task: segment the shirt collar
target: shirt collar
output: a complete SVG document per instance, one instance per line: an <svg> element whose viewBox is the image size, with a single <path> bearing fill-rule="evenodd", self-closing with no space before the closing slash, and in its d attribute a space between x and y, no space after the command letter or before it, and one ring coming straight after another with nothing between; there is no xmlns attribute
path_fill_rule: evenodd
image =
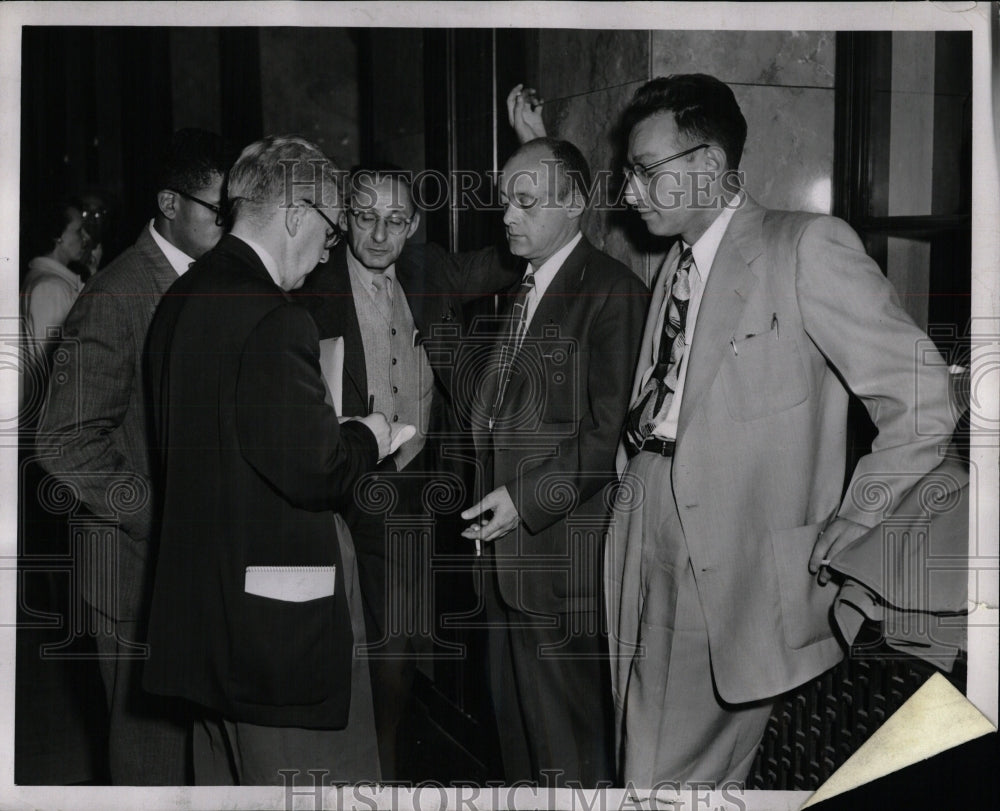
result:
<svg viewBox="0 0 1000 811"><path fill-rule="evenodd" d="M55 274L67 281L77 289L82 288L83 282L80 276L69 268L52 258L47 256L42 255L34 258L29 263L29 270L42 271Z"/></svg>
<svg viewBox="0 0 1000 811"><path fill-rule="evenodd" d="M347 262L349 270L362 282L366 289L374 292L374 287L373 280L375 276L381 276L391 281L388 287L391 293L392 284L396 283L395 270L395 264L390 265L387 269L379 273L374 272L363 265L348 248L346 252Z"/></svg>
<svg viewBox="0 0 1000 811"><path fill-rule="evenodd" d="M148 227L152 237L176 273L180 275L186 272L194 260L159 234L154 225L154 220L150 220Z"/></svg>
<svg viewBox="0 0 1000 811"><path fill-rule="evenodd" d="M724 235L735 212L743 204L743 193L741 190L730 202L723 207L722 211L697 241L691 246L687 246L685 242L683 247L690 247L698 273L702 282L706 281Z"/></svg>
<svg viewBox="0 0 1000 811"><path fill-rule="evenodd" d="M546 285L553 278L572 251L582 239L582 232L578 232L574 237L548 259L537 269L529 262L526 273L534 272L536 289L542 280Z"/></svg>
<svg viewBox="0 0 1000 811"><path fill-rule="evenodd" d="M276 261L267 249L255 241L245 236L239 236L235 234L231 235L247 244L256 254L264 266L269 275L277 286L281 287L278 265Z"/></svg>

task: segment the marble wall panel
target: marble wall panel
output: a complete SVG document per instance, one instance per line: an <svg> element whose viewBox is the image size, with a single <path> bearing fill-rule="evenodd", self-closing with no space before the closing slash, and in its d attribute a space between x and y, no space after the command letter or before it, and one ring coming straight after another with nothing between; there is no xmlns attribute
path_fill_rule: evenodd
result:
<svg viewBox="0 0 1000 811"><path fill-rule="evenodd" d="M774 208L830 213L834 142L834 91L825 89L756 86L734 86L734 93L748 123L748 137L741 166L748 192L763 205Z"/></svg>
<svg viewBox="0 0 1000 811"><path fill-rule="evenodd" d="M340 28L261 28L260 34L261 85L264 133L297 133L314 142L332 158L349 165L357 162L359 154L359 134L357 48L348 30Z"/></svg>
<svg viewBox="0 0 1000 811"><path fill-rule="evenodd" d="M552 100L619 86L629 82L642 81L648 77L649 65L649 31L608 30L541 29L538 36L538 76L525 77L526 83L535 85L544 99Z"/></svg>
<svg viewBox="0 0 1000 811"><path fill-rule="evenodd" d="M663 76L675 73L709 73L728 83L801 86L832 88L834 83L835 36L833 32L779 31L660 31L652 31L651 46L652 76Z"/></svg>
<svg viewBox="0 0 1000 811"><path fill-rule="evenodd" d="M621 111L640 82L625 85L546 102L543 114L547 130L551 135L571 141L579 147L589 162L594 179L594 195L584 221L584 231L593 244L626 264L644 280L649 278L649 239L641 222L617 204L622 184L620 148L613 139L612 130Z"/></svg>

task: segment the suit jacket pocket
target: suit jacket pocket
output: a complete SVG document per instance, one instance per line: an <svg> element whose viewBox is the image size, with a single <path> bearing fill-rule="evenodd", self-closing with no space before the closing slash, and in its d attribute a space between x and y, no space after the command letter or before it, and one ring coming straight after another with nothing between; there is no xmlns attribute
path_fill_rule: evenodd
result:
<svg viewBox="0 0 1000 811"><path fill-rule="evenodd" d="M725 350L726 356L722 369L727 407L733 419L742 422L754 420L789 409L805 401L809 393L809 383L796 341L792 336L782 337L773 329L741 339L733 339Z"/></svg>
<svg viewBox="0 0 1000 811"><path fill-rule="evenodd" d="M323 702L333 688L335 659L340 653L334 646L334 597L330 596L298 602L243 593L233 614L230 660L230 680L233 698L240 702L272 706L308 705Z"/></svg>
<svg viewBox="0 0 1000 811"><path fill-rule="evenodd" d="M787 644L792 648L801 648L832 635L832 630L829 615L831 605L837 590L833 585L820 586L808 568L808 561L818 536L821 523L814 523L808 525L771 531L771 540L779 586L781 610L781 622Z"/></svg>

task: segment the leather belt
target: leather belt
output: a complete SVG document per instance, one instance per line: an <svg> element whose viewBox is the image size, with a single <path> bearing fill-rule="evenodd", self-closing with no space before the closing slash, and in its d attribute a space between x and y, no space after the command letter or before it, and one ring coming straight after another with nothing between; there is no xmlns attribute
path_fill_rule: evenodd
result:
<svg viewBox="0 0 1000 811"><path fill-rule="evenodd" d="M640 450L654 453L666 457L673 457L675 448L675 440L669 439L664 439L651 436L646 438Z"/></svg>

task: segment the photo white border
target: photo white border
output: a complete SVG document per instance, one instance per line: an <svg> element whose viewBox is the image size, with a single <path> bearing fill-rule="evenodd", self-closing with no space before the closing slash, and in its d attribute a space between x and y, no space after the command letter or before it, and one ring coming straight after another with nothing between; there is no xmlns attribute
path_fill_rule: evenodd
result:
<svg viewBox="0 0 1000 811"><path fill-rule="evenodd" d="M970 539L970 593L976 601L969 619L968 699L997 726L998 597L998 533L1000 529L998 462L1000 363L1000 179L995 136L990 49L990 3L642 3L500 2L453 3L193 2L159 3L0 2L0 322L6 335L16 328L18 313L18 241L21 25L225 27L229 26L585 28L724 30L970 30L973 41L973 219L972 280L974 423L995 426L990 433L973 435L971 454L974 489L971 525L980 531ZM285 808L283 788L203 788L41 787L13 785L17 479L16 448L0 448L0 755L0 807L95 809L124 808ZM567 790L547 791L483 789L475 808L532 807L587 808L589 802ZM747 809L798 809L811 792L747 792L743 796ZM16 416L16 367L0 352L0 422ZM395 799L387 792L368 787L348 790L339 799L360 808L385 807ZM429 789L394 796L400 807L442 808L440 793ZM609 790L594 809L629 807L624 790ZM451 789L447 808L458 805L472 789ZM313 807L307 797L300 797L294 807ZM681 794L679 810L692 798ZM336 802L335 790L324 795Z"/></svg>

